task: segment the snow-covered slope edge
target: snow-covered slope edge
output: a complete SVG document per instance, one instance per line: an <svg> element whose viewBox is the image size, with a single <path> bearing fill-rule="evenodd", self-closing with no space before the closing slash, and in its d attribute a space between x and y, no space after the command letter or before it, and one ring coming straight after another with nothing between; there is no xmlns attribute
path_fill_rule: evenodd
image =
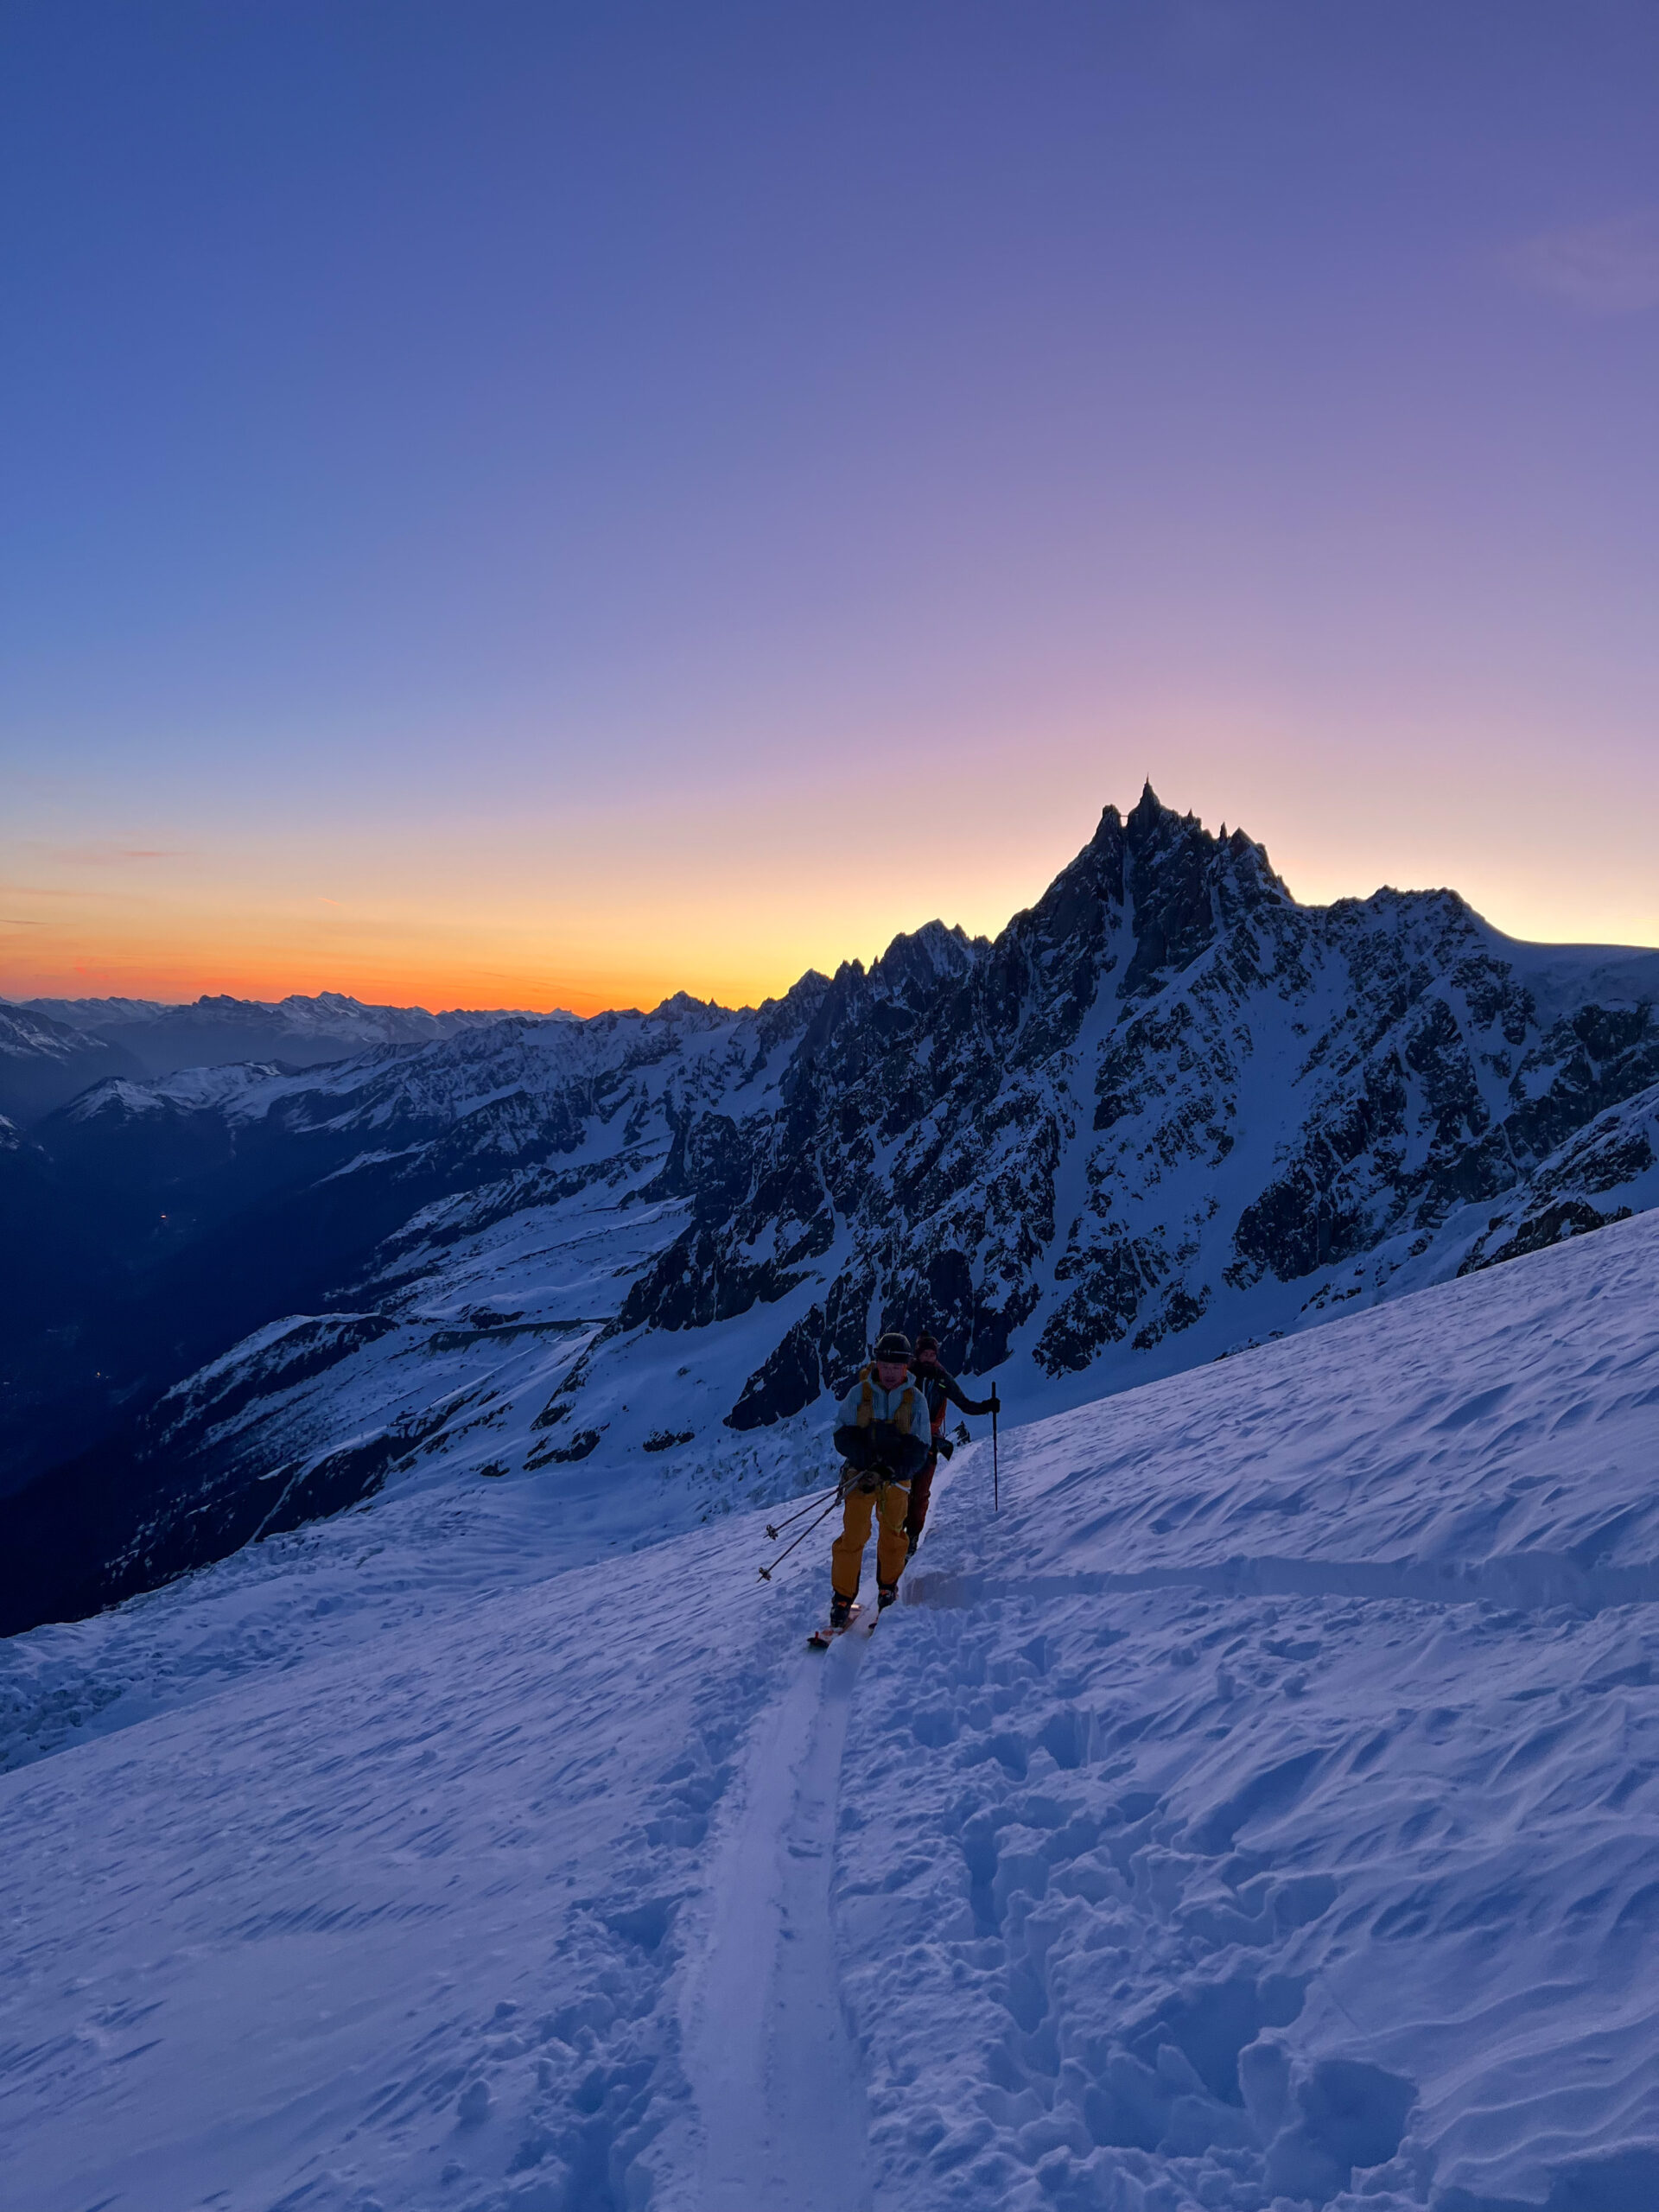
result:
<svg viewBox="0 0 1659 2212"><path fill-rule="evenodd" d="M1 1654L16 1744L72 1743L0 1780L11 1971L0 1984L0 2113L10 2184L35 2212L304 2205L308 2212L601 2212L601 2208L1057 2206L1143 2212L1294 2205L1626 2212L1659 2199L1657 1510L1649 1491L1659 1403L1659 1218L1650 1215L1006 1436L1001 1515L991 1516L987 1446L958 1455L902 1606L871 1643L810 1658L798 1640L821 1596L822 1554L794 1586L757 1586L758 1517L733 1516L635 1556L560 1574L561 1535L528 1484L405 1493L251 1551L99 1618L18 1638ZM76 1696L118 1680L122 1701L77 1729Z"/></svg>
<svg viewBox="0 0 1659 2212"><path fill-rule="evenodd" d="M916 1604L860 1682L844 1777L843 1911L893 2202L1103 2206L1434 2205L1440 2212L1635 2212L1659 2198L1659 1223L1649 1217L1287 1343L1025 1429L1004 1455L1001 1522L987 1525L981 1480L906 1593Z"/></svg>

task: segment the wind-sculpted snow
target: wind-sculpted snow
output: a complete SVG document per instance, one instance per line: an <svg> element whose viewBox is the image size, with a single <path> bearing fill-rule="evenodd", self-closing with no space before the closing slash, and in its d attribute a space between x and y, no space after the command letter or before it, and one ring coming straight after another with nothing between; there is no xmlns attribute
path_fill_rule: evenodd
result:
<svg viewBox="0 0 1659 2212"><path fill-rule="evenodd" d="M1655 1203L1659 953L1523 946L1499 937L1448 891L1300 907L1243 831L1215 837L1146 793L1127 818L1110 807L1079 857L992 944L931 923L874 963L806 977L782 1000L737 1014L680 996L650 1014L494 1024L300 1072L260 1065L99 1086L35 1133L49 1187L111 1223L95 1300L40 1299L16 1358L25 1387L0 1404L16 1484L38 1472L40 1497L0 1511L0 1535L35 1552L32 1595L0 1588L0 1618L13 1626L141 1587L267 1525L262 1504L280 1472L289 1513L346 1504L439 1453L507 1476L649 1484L668 1523L685 1526L726 1469L769 1465L785 1484L817 1448L825 1409L881 1326L933 1327L958 1371L988 1377L1020 1414L1060 1409L1593 1230ZM396 1329L381 1348L271 1388L269 1419L226 1439L158 1415L160 1393L276 1320L375 1313ZM105 1439L71 1467L51 1468L53 1422L96 1427ZM541 1253L585 1252L581 1303L549 1290ZM86 1527L101 1556L58 1560L54 1529ZM331 1464L326 1480L293 1479L305 1454ZM491 1427L454 1418L459 1391ZM457 1318L487 1317L461 1346Z"/></svg>
<svg viewBox="0 0 1659 2212"><path fill-rule="evenodd" d="M1004 1433L998 1515L983 1442L951 1463L898 1610L821 1656L801 1647L823 1597L822 1544L793 1581L757 1582L763 1515L749 1513L585 1567L560 1493L534 1483L461 1484L442 1465L349 1515L283 1535L99 1618L15 1637L0 1654L0 1845L8 1866L9 1973L0 1986L0 2106L9 2196L38 2212L306 2209L309 2212L709 2212L779 2203L822 2212L1645 2212L1659 2181L1659 1548L1650 1478L1659 1422L1659 1216L1651 1213L1292 1338Z"/></svg>
<svg viewBox="0 0 1659 2212"><path fill-rule="evenodd" d="M981 1466L952 1486L950 1521L912 1572L900 1637L879 1639L861 1680L843 1781L842 1909L881 2168L894 2204L1181 2208L1305 2203L1491 2212L1543 2204L1636 2212L1659 2186L1659 1524L1650 1479L1659 1424L1659 1225L1651 1221L1020 1432L1004 1453L1002 1522L989 1521Z"/></svg>
<svg viewBox="0 0 1659 2212"><path fill-rule="evenodd" d="M1160 1387L1025 1427L1003 1454L1008 1485L1028 1497L1039 1480L1046 1497L1042 1531L1025 1554L1029 1573L1089 1561L1122 1575L1167 1565L1171 1539L1179 1537L1182 1567L1208 1567L1288 1552L1305 1562L1353 1561L1381 1573L1412 1568L1452 1579L1532 1560L1597 1573L1649 1567L1659 1559L1659 1494L1652 1478L1659 1430L1659 1361L1649 1298L1659 1222L1645 1219L1600 1233L1513 1277L1477 1274L1421 1297L1334 1322L1312 1343L1295 1338L1196 1370ZM1428 1327L1444 1330L1456 1356L1436 1357L1425 1338Z"/></svg>

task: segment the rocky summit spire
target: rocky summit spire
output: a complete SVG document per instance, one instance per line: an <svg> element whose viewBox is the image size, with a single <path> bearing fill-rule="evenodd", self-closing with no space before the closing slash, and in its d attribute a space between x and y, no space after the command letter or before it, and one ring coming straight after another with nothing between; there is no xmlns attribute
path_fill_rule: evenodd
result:
<svg viewBox="0 0 1659 2212"><path fill-rule="evenodd" d="M1265 851L1239 830L1219 839L1193 814L1180 814L1160 801L1148 778L1127 817L1108 804L1090 842L1039 901L1031 917L1048 938L1064 938L1077 952L1104 963L1116 909L1134 942L1116 987L1125 998L1160 988L1171 974L1187 965L1242 914L1266 902L1289 903L1289 894L1273 872Z"/></svg>

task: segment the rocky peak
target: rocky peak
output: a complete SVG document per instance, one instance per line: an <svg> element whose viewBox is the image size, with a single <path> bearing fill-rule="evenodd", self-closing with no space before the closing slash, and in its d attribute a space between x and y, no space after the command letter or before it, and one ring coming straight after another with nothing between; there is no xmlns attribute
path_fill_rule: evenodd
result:
<svg viewBox="0 0 1659 2212"><path fill-rule="evenodd" d="M663 999L651 1012L652 1019L667 1019L677 1016L694 1016L720 1011L716 1001L702 1001L683 989Z"/></svg>
<svg viewBox="0 0 1659 2212"><path fill-rule="evenodd" d="M809 969L781 998L766 1000L755 1014L755 1029L763 1052L767 1052L784 1041L798 1036L816 1015L831 986L830 978L816 969Z"/></svg>
<svg viewBox="0 0 1659 2212"><path fill-rule="evenodd" d="M1265 851L1238 830L1224 841L1212 834L1192 815L1179 815L1160 802L1148 782L1122 830L1135 946L1119 987L1123 999L1150 994L1189 965L1238 919L1264 902L1289 906L1289 893L1273 871Z"/></svg>
<svg viewBox="0 0 1659 2212"><path fill-rule="evenodd" d="M982 951L989 950L985 942L970 940L959 925L950 928L936 918L925 924L914 933L899 933L869 970L869 982L873 988L912 1002L935 990L942 982L959 980L974 967Z"/></svg>

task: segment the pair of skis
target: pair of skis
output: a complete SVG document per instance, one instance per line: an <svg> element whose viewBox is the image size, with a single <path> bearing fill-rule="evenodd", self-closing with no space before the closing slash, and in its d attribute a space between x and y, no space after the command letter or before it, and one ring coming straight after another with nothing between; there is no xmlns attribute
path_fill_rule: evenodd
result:
<svg viewBox="0 0 1659 2212"><path fill-rule="evenodd" d="M869 1611L868 1619L864 1618L867 1609L855 1602L848 1621L841 1626L826 1624L813 1630L808 1639L809 1649L825 1649L839 1637L856 1630L867 1639L873 1635L880 1618L881 1607Z"/></svg>

